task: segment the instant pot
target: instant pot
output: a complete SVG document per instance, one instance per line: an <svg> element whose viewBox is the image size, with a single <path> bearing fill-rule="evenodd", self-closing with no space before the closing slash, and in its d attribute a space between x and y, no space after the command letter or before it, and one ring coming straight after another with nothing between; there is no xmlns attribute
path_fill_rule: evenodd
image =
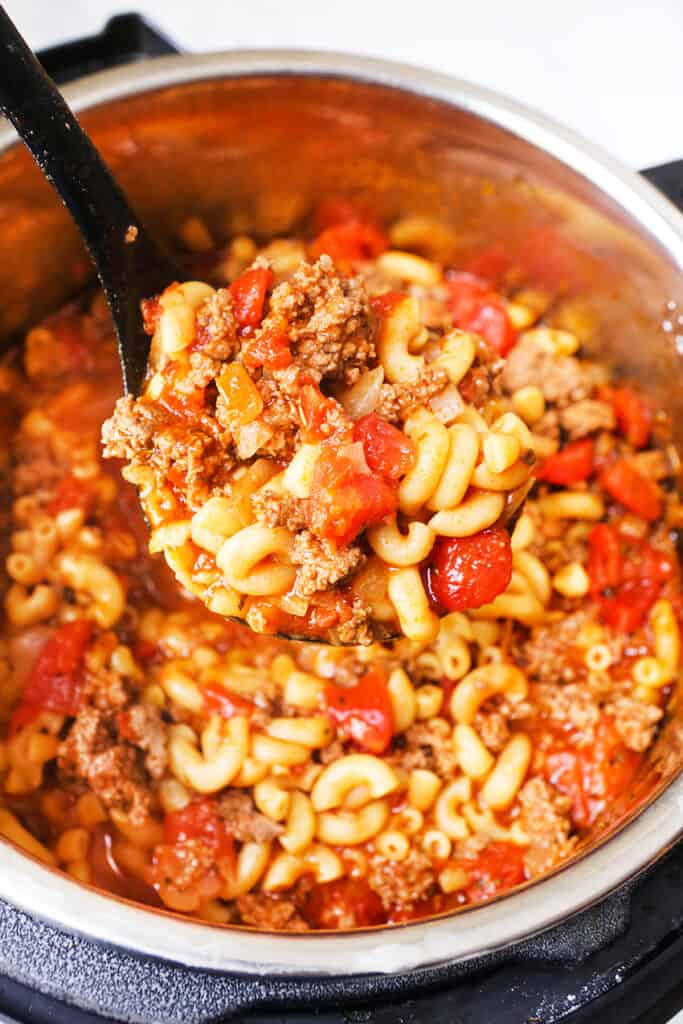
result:
<svg viewBox="0 0 683 1024"><path fill-rule="evenodd" d="M669 198L572 133L508 100L448 77L379 61L329 54L277 52L174 56L174 46L131 14L112 20L101 35L47 51L41 56L47 69L60 83L77 78L66 94L148 224L165 238L189 215L198 214L225 232L283 233L306 212L305 205L341 190L366 199L382 217L406 211L437 215L462 233L494 237L503 210L507 223L543 208L591 251L596 267L596 299L610 339L599 352L642 381L683 425L683 220L670 201L683 207L683 161L644 172ZM609 837L587 841L570 865L508 897L435 920L344 934L271 934L213 926L138 906L73 882L0 840L0 1020L74 1022L102 1019L189 1023L227 1019L348 1021L523 1022L589 1021L658 1024L683 1005L678 968L683 942L683 784L683 709L674 707L627 805L610 808ZM77 235L8 128L0 132L0 337L9 346L20 330L82 289L89 271Z"/></svg>

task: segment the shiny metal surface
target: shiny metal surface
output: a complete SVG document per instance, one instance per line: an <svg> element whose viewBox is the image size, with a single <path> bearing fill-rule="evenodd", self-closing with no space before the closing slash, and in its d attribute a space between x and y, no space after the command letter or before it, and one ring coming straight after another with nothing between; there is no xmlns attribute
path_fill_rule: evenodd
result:
<svg viewBox="0 0 683 1024"><path fill-rule="evenodd" d="M583 251L587 300L603 325L598 345L599 354L642 380L683 424L683 396L677 318L683 307L683 217L647 183L571 133L503 98L450 78L399 65L336 55L269 52L164 58L82 80L66 94L138 208L160 234L169 236L189 213L205 216L220 236L243 230L265 235L293 230L318 197L341 191L388 218L405 213L434 213L454 227L453 257L506 231L515 239L531 224L552 224ZM142 952L191 965L247 972L341 975L400 970L479 955L540 931L593 902L653 861L683 833L682 730L678 711L671 716L638 784L635 800L646 809L634 818L628 807L613 807L609 825L618 832L552 876L502 900L438 920L346 935L275 935L213 927L135 906L78 885L0 841L0 896L70 929ZM9 343L16 332L83 287L89 269L68 220L8 131L0 132L0 335Z"/></svg>

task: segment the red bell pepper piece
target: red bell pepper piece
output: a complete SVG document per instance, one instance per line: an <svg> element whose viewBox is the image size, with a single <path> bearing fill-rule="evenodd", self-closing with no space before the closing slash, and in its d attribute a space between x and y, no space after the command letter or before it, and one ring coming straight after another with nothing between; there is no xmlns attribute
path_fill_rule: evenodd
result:
<svg viewBox="0 0 683 1024"><path fill-rule="evenodd" d="M545 458L540 464L535 475L538 480L558 485L565 485L584 481L591 475L593 468L594 441L590 438L569 443L558 452Z"/></svg>
<svg viewBox="0 0 683 1024"><path fill-rule="evenodd" d="M447 276L447 283L449 287L449 306L453 315L454 325L466 331L478 334L501 356L505 356L515 344L517 340L517 332L509 318L504 300L491 289L488 283L471 274L451 272Z"/></svg>
<svg viewBox="0 0 683 1024"><path fill-rule="evenodd" d="M619 428L629 443L636 449L644 448L649 440L652 427L652 411L646 400L629 387L620 387L611 390L611 401Z"/></svg>
<svg viewBox="0 0 683 1024"><path fill-rule="evenodd" d="M636 469L626 458L620 458L602 471L600 478L601 486L614 498L635 515L651 523L662 515L662 500L660 490L656 483Z"/></svg>

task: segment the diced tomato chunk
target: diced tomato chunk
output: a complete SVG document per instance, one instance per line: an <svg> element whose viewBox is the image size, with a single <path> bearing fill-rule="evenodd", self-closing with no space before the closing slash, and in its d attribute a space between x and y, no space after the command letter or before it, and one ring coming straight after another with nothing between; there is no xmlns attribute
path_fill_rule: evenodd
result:
<svg viewBox="0 0 683 1024"><path fill-rule="evenodd" d="M590 581L590 592L595 597L601 595L604 590L616 588L622 581L623 571L619 537L616 530L606 524L597 524L591 531L588 538L589 553L587 569Z"/></svg>
<svg viewBox="0 0 683 1024"><path fill-rule="evenodd" d="M469 903L479 903L487 901L517 885L523 883L527 878L524 860L524 848L508 842L490 842L475 858L463 858L450 862L453 866L464 869L470 880L464 891Z"/></svg>
<svg viewBox="0 0 683 1024"><path fill-rule="evenodd" d="M82 682L83 660L92 629L91 621L78 619L60 626L45 643L37 658L23 693L22 698L12 717L9 730L13 733L35 718L43 709L67 715L76 714Z"/></svg>
<svg viewBox="0 0 683 1024"><path fill-rule="evenodd" d="M300 637L321 638L329 631L351 620L354 609L354 597L352 593L343 589L335 589L314 595L304 616L298 616L285 611L267 599L251 599L247 608L258 611L266 634L282 633L289 636Z"/></svg>
<svg viewBox="0 0 683 1024"><path fill-rule="evenodd" d="M379 755L385 752L390 744L393 733L393 719L392 706L384 674L377 670L370 670L352 688L329 683L325 690L325 702L327 711L337 726L342 726L356 745L366 752Z"/></svg>
<svg viewBox="0 0 683 1024"><path fill-rule="evenodd" d="M591 438L570 443L556 453L545 458L541 463L536 471L536 479L556 485L566 485L586 480L591 474L593 467L593 460L594 444Z"/></svg>
<svg viewBox="0 0 683 1024"><path fill-rule="evenodd" d="M491 527L472 536L460 538L439 538L432 550L426 572L427 588L433 603L441 611L460 611L480 607L493 601L509 584L512 573L512 553L508 531L500 527Z"/></svg>
<svg viewBox="0 0 683 1024"><path fill-rule="evenodd" d="M304 383L300 389L300 411L302 422L304 438L307 442L320 442L334 435L342 442L346 433L348 441L352 436L353 424L346 416L342 407L335 399L323 395L316 383Z"/></svg>
<svg viewBox="0 0 683 1024"><path fill-rule="evenodd" d="M366 461L371 471L378 473L386 479L395 481L400 479L412 466L415 456L415 445L405 434L375 413L369 413L354 424L353 439L362 443Z"/></svg>
<svg viewBox="0 0 683 1024"><path fill-rule="evenodd" d="M331 930L369 927L385 923L387 916L380 898L370 887L366 879L346 877L330 882L317 885L312 889L305 902L303 911L307 921L314 928Z"/></svg>
<svg viewBox="0 0 683 1024"><path fill-rule="evenodd" d="M325 449L318 459L314 470L312 495L308 502L308 518L312 529L317 534L343 546L349 543L366 527L379 522L395 511L398 505L397 493L394 487L380 477L361 473L348 456Z"/></svg>
<svg viewBox="0 0 683 1024"><path fill-rule="evenodd" d="M82 373L92 368L93 364L93 357L91 349L84 336L83 329L83 318L81 313L63 311L48 321L50 329L55 339L57 350L62 356L69 368Z"/></svg>
<svg viewBox="0 0 683 1024"><path fill-rule="evenodd" d="M120 711L116 717L116 723L119 737L130 742L135 743L137 739L137 734L132 725L130 714L128 711Z"/></svg>
<svg viewBox="0 0 683 1024"><path fill-rule="evenodd" d="M342 197L331 197L322 201L316 210L313 219L313 229L315 234L319 234L326 229L346 223L357 223L367 219L351 201Z"/></svg>
<svg viewBox="0 0 683 1024"><path fill-rule="evenodd" d="M243 350L243 356L245 364L249 369L257 368L262 366L269 371L285 368L292 363L292 356L290 348L290 341L285 329L285 325L270 324L266 322L261 329L258 335L248 341Z"/></svg>
<svg viewBox="0 0 683 1024"><path fill-rule="evenodd" d="M602 471L600 478L601 485L609 494L635 515L650 522L660 518L662 511L662 501L660 489L655 482L635 468L626 458L620 458Z"/></svg>
<svg viewBox="0 0 683 1024"><path fill-rule="evenodd" d="M41 709L38 705L27 704L23 702L16 706L10 718L9 725L9 736L12 737L27 725L34 721L40 713Z"/></svg>
<svg viewBox="0 0 683 1024"><path fill-rule="evenodd" d="M675 572L675 567L674 563L667 553L646 542L638 544L638 560L630 559L625 561L623 575L625 581L649 579L662 583L672 578Z"/></svg>
<svg viewBox="0 0 683 1024"><path fill-rule="evenodd" d="M478 334L501 356L505 356L515 344L517 339L517 332L509 318L504 300L492 290L487 282L469 273L450 272L447 276L449 291L449 306L453 316L454 325L466 331Z"/></svg>
<svg viewBox="0 0 683 1024"><path fill-rule="evenodd" d="M231 284L229 289L232 296L236 320L240 328L255 328L262 320L266 294L273 281L273 273L268 267L258 267L246 271Z"/></svg>
<svg viewBox="0 0 683 1024"><path fill-rule="evenodd" d="M153 336L157 328L159 319L161 315L162 308L159 300L160 296L155 296L148 299L143 299L140 304L143 321L143 326L144 330L148 335ZM173 282L169 287L178 286L179 282Z"/></svg>
<svg viewBox="0 0 683 1024"><path fill-rule="evenodd" d="M405 293L399 291L391 290L371 298L370 303L371 308L375 315L380 319L389 315L400 302L407 297Z"/></svg>
<svg viewBox="0 0 683 1024"><path fill-rule="evenodd" d="M642 755L627 748L616 729L612 719L604 714L596 727L594 740L588 744L553 751L546 757L545 772L548 781L571 800L571 815L576 828L583 829L590 827L596 819L615 797L623 793L632 782L642 759Z"/></svg>
<svg viewBox="0 0 683 1024"><path fill-rule="evenodd" d="M608 625L621 632L630 633L642 626L652 605L660 595L663 584L673 576L675 569L671 561L665 553L644 542L634 543L626 551L626 542L622 543L616 530L605 524L597 524L589 534L589 555L587 569L590 581L590 593L598 603L602 620Z"/></svg>
<svg viewBox="0 0 683 1024"><path fill-rule="evenodd" d="M309 245L309 255L316 260L322 254L328 254L335 263L342 267L354 263L374 259L388 248L388 238L375 224L355 220L337 224L324 230Z"/></svg>
<svg viewBox="0 0 683 1024"><path fill-rule="evenodd" d="M185 369L176 362L168 365L164 371L165 379L164 386L158 400L163 405L174 414L187 419L194 419L204 410L206 391L206 387L178 387L179 382L187 386L187 381L182 379L185 373Z"/></svg>
<svg viewBox="0 0 683 1024"><path fill-rule="evenodd" d="M466 262L464 268L466 272L493 285L499 282L512 265L512 256L507 246L502 241L497 241L471 256Z"/></svg>
<svg viewBox="0 0 683 1024"><path fill-rule="evenodd" d="M640 546L638 551L623 560L622 581L613 594L603 595L599 602L603 621L617 630L629 634L643 625L652 606L661 594L662 586L673 575L674 567L666 555L647 544Z"/></svg>
<svg viewBox="0 0 683 1024"><path fill-rule="evenodd" d="M601 618L608 625L617 631L626 634L631 633L643 625L650 609L660 593L661 587L659 583L652 580L645 579L641 581L629 581L622 584L615 596L603 596L599 601Z"/></svg>
<svg viewBox="0 0 683 1024"><path fill-rule="evenodd" d="M647 401L632 389L628 387L613 388L607 392L612 404L619 428L629 443L636 449L640 449L646 446L649 440L652 426L652 411Z"/></svg>
<svg viewBox="0 0 683 1024"><path fill-rule="evenodd" d="M149 875L152 883L165 901L175 909L198 909L202 899L210 899L218 895L224 887L225 880L233 877L236 865L235 848L229 822L219 815L217 801L206 796L192 802L180 810L168 813L164 821L164 844L155 847ZM176 880L191 875L190 883L175 889ZM183 847L190 843L195 849L189 859ZM181 903L176 902L178 894L183 894Z"/></svg>
<svg viewBox="0 0 683 1024"><path fill-rule="evenodd" d="M218 684L206 683L203 688L204 704L207 712L218 714L227 719L239 716L248 717L254 712L254 704L250 701Z"/></svg>
<svg viewBox="0 0 683 1024"><path fill-rule="evenodd" d="M216 801L212 798L201 798L188 804L180 810L168 813L165 818L164 825L164 840L171 845L191 839L204 838L214 839L223 824L223 820L218 818Z"/></svg>
<svg viewBox="0 0 683 1024"><path fill-rule="evenodd" d="M91 511L95 496L86 483L72 476L66 476L60 483L47 509L49 515L56 516L61 512L73 508L80 508L87 514Z"/></svg>

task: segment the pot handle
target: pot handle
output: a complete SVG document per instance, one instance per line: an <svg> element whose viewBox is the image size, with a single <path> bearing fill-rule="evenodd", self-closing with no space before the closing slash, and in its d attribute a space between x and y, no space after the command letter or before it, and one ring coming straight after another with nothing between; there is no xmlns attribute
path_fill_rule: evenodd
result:
<svg viewBox="0 0 683 1024"><path fill-rule="evenodd" d="M683 160L678 160L644 169L641 173L662 192L683 212Z"/></svg>
<svg viewBox="0 0 683 1024"><path fill-rule="evenodd" d="M47 72L58 84L62 85L82 76L147 58L178 53L179 49L163 33L136 14L121 14L109 19L100 33L51 47L38 52L37 56Z"/></svg>

